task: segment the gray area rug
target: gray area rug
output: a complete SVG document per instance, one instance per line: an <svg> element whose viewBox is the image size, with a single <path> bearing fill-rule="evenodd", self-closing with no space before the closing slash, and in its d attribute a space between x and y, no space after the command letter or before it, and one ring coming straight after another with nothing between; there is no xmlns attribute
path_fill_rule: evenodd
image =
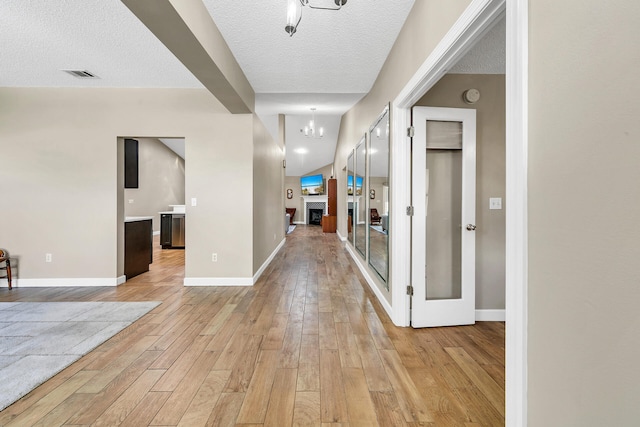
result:
<svg viewBox="0 0 640 427"><path fill-rule="evenodd" d="M161 303L157 302L0 302L0 410L2 410L125 328Z"/></svg>

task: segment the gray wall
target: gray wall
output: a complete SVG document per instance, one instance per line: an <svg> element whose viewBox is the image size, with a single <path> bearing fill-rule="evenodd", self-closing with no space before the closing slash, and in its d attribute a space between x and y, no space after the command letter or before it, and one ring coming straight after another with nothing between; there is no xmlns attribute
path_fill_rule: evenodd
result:
<svg viewBox="0 0 640 427"><path fill-rule="evenodd" d="M272 253L276 246L281 243L285 236L284 225L284 173L283 163L284 157L283 141L275 141L260 120L257 115L254 115L254 141L253 170L253 222L254 228L253 242L254 246L253 263L253 275L257 272Z"/></svg>
<svg viewBox="0 0 640 427"><path fill-rule="evenodd" d="M460 108L476 108L476 226L476 309L505 309L505 209L509 203L504 199L505 193L505 75L481 75L451 74L443 77L416 105L424 106ZM469 88L477 88L481 94L480 100L474 105L466 104L462 99L462 93ZM503 210L489 210L489 197L501 197L503 201Z"/></svg>
<svg viewBox="0 0 640 427"><path fill-rule="evenodd" d="M529 426L637 426L640 418L640 267L640 230L637 225L640 214L640 89L637 78L640 67L640 25L640 1L626 0L613 2L532 0L530 6L528 201L529 239L528 349L529 407Z"/></svg>
<svg viewBox="0 0 640 427"><path fill-rule="evenodd" d="M253 167L254 115L231 115L205 90L179 89L115 89L1 88L0 93L0 149L6 156L0 171L0 182L8 183L3 198L3 220L0 224L0 236L13 255L20 257L20 278L38 285L46 285L56 279L95 279L115 281L122 273L122 246L124 207L124 190L119 182L118 137L184 137L186 146L185 198L199 200L196 207L187 206L186 278L252 278L255 264L264 263L264 254L276 248L273 239L256 247L259 255L254 257L254 233L283 233L281 215L253 225ZM45 253L53 253L53 263L44 263ZM218 252L218 263L211 262L211 252ZM282 206L281 200L268 201Z"/></svg>
<svg viewBox="0 0 640 427"><path fill-rule="evenodd" d="M160 220L158 212L170 210L169 205L185 204L185 163L183 159L156 138L133 138L138 140L139 156L139 189L124 189L124 202L125 216L153 216L153 230L157 233L160 229ZM132 199L133 203L129 203Z"/></svg>

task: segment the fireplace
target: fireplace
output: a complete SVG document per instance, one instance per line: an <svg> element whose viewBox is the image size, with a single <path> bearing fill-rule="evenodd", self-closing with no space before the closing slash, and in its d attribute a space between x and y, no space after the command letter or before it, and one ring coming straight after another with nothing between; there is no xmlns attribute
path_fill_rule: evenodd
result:
<svg viewBox="0 0 640 427"><path fill-rule="evenodd" d="M318 196L301 196L304 202L304 210L301 211L304 213L302 224L316 224L321 225L322 216L326 214L327 204L327 196L322 195ZM311 210L320 211L320 216L318 219L316 213L314 220L315 221L311 221Z"/></svg>
<svg viewBox="0 0 640 427"><path fill-rule="evenodd" d="M323 209L318 209L310 208L308 213L308 224L313 225L321 225L321 222L323 214Z"/></svg>

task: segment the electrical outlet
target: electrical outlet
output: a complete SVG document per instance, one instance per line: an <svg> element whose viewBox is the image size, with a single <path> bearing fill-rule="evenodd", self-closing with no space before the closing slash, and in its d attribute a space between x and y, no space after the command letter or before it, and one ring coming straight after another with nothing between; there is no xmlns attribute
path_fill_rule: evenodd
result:
<svg viewBox="0 0 640 427"><path fill-rule="evenodd" d="M212 262L217 262L217 253L212 253Z"/></svg>
<svg viewBox="0 0 640 427"><path fill-rule="evenodd" d="M276 239L276 233L274 233L273 238L275 241Z"/></svg>
<svg viewBox="0 0 640 427"><path fill-rule="evenodd" d="M131 204L135 203L134 202L134 199L128 199L128 203Z"/></svg>
<svg viewBox="0 0 640 427"><path fill-rule="evenodd" d="M46 253L45 258L45 262L49 263L52 262L52 254L50 253Z"/></svg>

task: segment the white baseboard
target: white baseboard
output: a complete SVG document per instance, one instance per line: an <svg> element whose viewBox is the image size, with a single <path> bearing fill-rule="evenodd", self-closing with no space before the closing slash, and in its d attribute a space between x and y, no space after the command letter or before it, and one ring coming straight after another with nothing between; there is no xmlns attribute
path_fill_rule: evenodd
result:
<svg viewBox="0 0 640 427"><path fill-rule="evenodd" d="M99 287L113 287L124 283L125 276L121 276L116 278L57 278L21 279L15 279L12 284L16 287Z"/></svg>
<svg viewBox="0 0 640 427"><path fill-rule="evenodd" d="M283 239L256 273L253 277L221 278L216 277L204 278L191 278L185 277L184 282L184 286L229 286L227 287L236 286L253 286L271 262L282 247L283 247L287 239Z"/></svg>
<svg viewBox="0 0 640 427"><path fill-rule="evenodd" d="M504 322L506 319L506 313L505 309L475 309L475 321L497 321Z"/></svg>
<svg viewBox="0 0 640 427"><path fill-rule="evenodd" d="M276 255L284 245L286 241L286 238L284 238L271 254L265 261L260 268L255 274L253 277L253 283L251 284L255 284L264 271L272 261Z"/></svg>
<svg viewBox="0 0 640 427"><path fill-rule="evenodd" d="M392 316L392 308L387 300L378 287L375 281L370 274L362 260L354 251L354 249L347 243L346 248L349 253L361 272L370 288L378 298L378 301L382 306L390 317Z"/></svg>
<svg viewBox="0 0 640 427"><path fill-rule="evenodd" d="M154 232L151 234L155 235L153 236L160 235L160 230L156 231L152 231Z"/></svg>
<svg viewBox="0 0 640 427"><path fill-rule="evenodd" d="M248 286L252 286L253 282L251 277L222 278L216 277L206 278L189 278L185 277L183 282L184 286Z"/></svg>
<svg viewBox="0 0 640 427"><path fill-rule="evenodd" d="M340 232L336 228L336 233L341 241L344 242L348 239L347 238L342 236Z"/></svg>
<svg viewBox="0 0 640 427"><path fill-rule="evenodd" d="M126 281L126 276L124 275L120 276L116 279L116 284L119 285L124 284Z"/></svg>
<svg viewBox="0 0 640 427"><path fill-rule="evenodd" d="M293 224L300 225L305 225L305 222L301 221L294 221Z"/></svg>

